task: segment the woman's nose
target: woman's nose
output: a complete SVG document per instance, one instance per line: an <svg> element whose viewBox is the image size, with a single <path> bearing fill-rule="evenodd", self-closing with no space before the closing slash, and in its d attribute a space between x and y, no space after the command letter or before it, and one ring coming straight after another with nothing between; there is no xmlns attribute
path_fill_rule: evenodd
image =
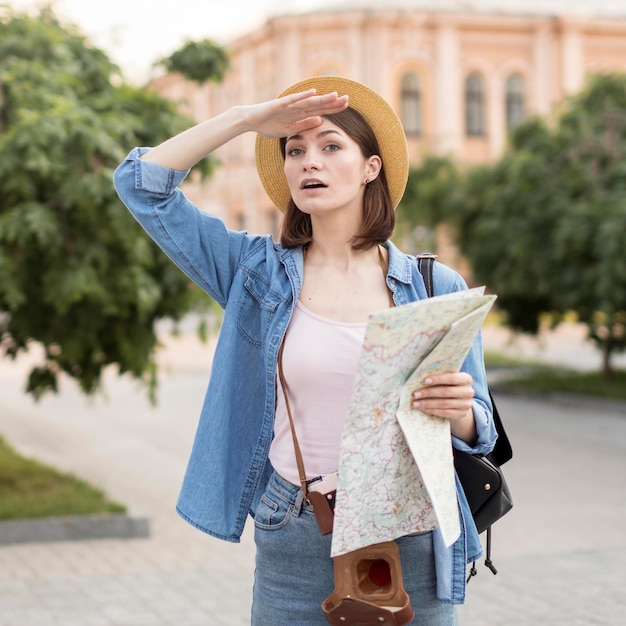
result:
<svg viewBox="0 0 626 626"><path fill-rule="evenodd" d="M303 162L303 170L307 171L315 169L319 169L320 165L320 161L315 152L310 150L308 150L305 155Z"/></svg>

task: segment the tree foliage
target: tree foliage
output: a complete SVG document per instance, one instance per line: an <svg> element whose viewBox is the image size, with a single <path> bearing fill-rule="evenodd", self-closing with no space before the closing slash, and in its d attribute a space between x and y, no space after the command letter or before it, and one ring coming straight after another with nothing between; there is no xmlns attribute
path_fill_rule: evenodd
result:
<svg viewBox="0 0 626 626"><path fill-rule="evenodd" d="M470 169L448 205L447 218L457 225L459 248L469 261L477 280L486 284L499 295L498 306L506 312L510 326L526 332L537 332L541 314L550 313L555 324L572 310L588 328L590 336L602 350L605 374L611 373L610 359L613 352L626 348L626 264L623 259L626 248L626 76L608 74L593 77L584 90L564 103L554 123L539 119L530 120L514 129L506 152L497 163Z"/></svg>
<svg viewBox="0 0 626 626"><path fill-rule="evenodd" d="M158 64L163 66L168 72L178 72L190 80L202 84L209 81L220 82L229 66L229 59L226 51L211 40L205 39L200 41L186 41L181 48L168 57L160 60Z"/></svg>
<svg viewBox="0 0 626 626"><path fill-rule="evenodd" d="M434 228L446 219L447 211L459 182L459 175L455 165L451 158L431 155L426 157L419 167L410 169L405 193L397 209L397 231L405 240L408 236L408 244L416 252L435 252L437 243Z"/></svg>
<svg viewBox="0 0 626 626"><path fill-rule="evenodd" d="M398 209L398 214L400 218L406 221L432 227L437 225L444 219L453 194L459 182L459 176L454 162L449 157L427 156L418 168L411 168L409 174L406 190Z"/></svg>
<svg viewBox="0 0 626 626"><path fill-rule="evenodd" d="M42 345L45 359L31 371L26 390L37 397L49 390L56 390L60 371L75 379L86 394L98 390L103 369L111 364L145 382L154 392L155 378L154 354L157 343L154 325L161 318L179 319L190 307L195 295L186 278L156 249L117 198L112 183L113 170L133 145L153 145L189 126L189 121L177 113L173 105L153 92L124 85L118 70L101 50L92 47L78 31L60 23L49 8L34 16L12 13L5 7L0 13L0 355L14 358L34 344Z"/></svg>

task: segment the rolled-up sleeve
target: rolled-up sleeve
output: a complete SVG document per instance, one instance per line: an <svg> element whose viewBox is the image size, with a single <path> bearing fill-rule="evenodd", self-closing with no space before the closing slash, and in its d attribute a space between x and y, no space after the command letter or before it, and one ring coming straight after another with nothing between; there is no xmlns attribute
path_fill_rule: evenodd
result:
<svg viewBox="0 0 626 626"><path fill-rule="evenodd" d="M136 147L130 152L125 161L136 161L137 164L134 169L135 175L135 189L140 190L147 191L158 194L169 195L177 187L182 183L188 174L190 170L182 171L172 170L150 161L142 160L140 157L152 149L145 147Z"/></svg>
<svg viewBox="0 0 626 626"><path fill-rule="evenodd" d="M202 211L191 202L178 187L184 180L189 172L173 170L140 157L151 148L138 147L133 149L115 171L113 177L115 188L121 200L151 238L183 272L221 305L225 307L239 258L250 243L246 233L228 230L222 220Z"/></svg>

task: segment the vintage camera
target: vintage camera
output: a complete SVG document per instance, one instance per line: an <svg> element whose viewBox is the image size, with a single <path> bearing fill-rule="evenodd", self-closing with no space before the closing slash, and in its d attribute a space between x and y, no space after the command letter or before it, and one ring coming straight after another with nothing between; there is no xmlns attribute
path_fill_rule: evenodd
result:
<svg viewBox="0 0 626 626"><path fill-rule="evenodd" d="M394 540L362 548L333 558L334 568L335 588L332 594L324 600L322 606L327 622L332 626L342 626L347 623L353 626L368 626L372 624L378 624L382 626L403 626L409 623L414 616L409 597L404 588L398 548ZM338 474L335 473L312 481L307 487L307 497L312 507L322 534L332 533Z"/></svg>
<svg viewBox="0 0 626 626"><path fill-rule="evenodd" d="M334 568L335 588L332 594L323 602L322 607L328 623L334 626L349 624L353 626L366 626L374 624L385 626L402 626L410 623L414 616L409 597L404 588L399 551L394 540L382 543L375 544L333 558Z"/></svg>

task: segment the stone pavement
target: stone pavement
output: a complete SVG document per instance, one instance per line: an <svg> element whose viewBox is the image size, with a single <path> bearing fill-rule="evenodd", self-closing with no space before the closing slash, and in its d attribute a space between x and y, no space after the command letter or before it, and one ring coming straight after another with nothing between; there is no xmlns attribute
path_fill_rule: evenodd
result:
<svg viewBox="0 0 626 626"><path fill-rule="evenodd" d="M187 625L234 626L248 624L253 572L253 547L249 525L240 544L230 544L207 537L184 523L173 511L209 373L211 348L201 346L187 333L179 339L166 341L158 405L154 409L131 381L107 378L107 397L90 400L80 396L71 382L64 381L60 395L34 403L21 393L27 361L14 364L0 362L0 433L21 452L88 479L131 507L131 512L149 516L153 525L150 539L28 544L0 547L0 626L178 626ZM494 529L493 559L500 572L495 577L480 563L468 590L468 603L460 609L461 624L471 626L626 624L626 409L618 404L597 409L592 403L550 404L522 397L498 396L498 404L515 449L515 457L505 468L516 506ZM500 330L485 331L486 347L570 364L591 363L595 355L581 342L579 328L545 336L542 342L511 342Z"/></svg>

